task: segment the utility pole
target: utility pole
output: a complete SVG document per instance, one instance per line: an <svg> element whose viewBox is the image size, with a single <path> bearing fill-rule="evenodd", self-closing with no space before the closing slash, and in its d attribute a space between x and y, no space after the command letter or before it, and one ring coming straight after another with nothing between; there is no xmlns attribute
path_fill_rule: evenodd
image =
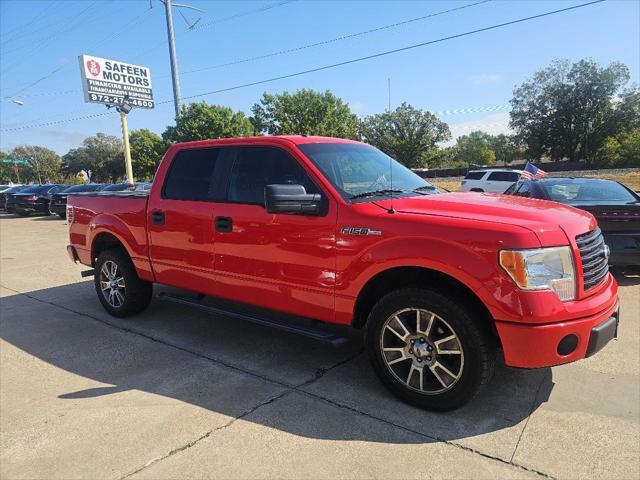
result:
<svg viewBox="0 0 640 480"><path fill-rule="evenodd" d="M179 76L175 45L172 11L172 0L165 0L163 1L165 8L170 59L173 87L175 114L177 119L182 107L182 101L180 91Z"/></svg>
<svg viewBox="0 0 640 480"><path fill-rule="evenodd" d="M173 4L171 0L159 0L164 4L165 8L169 49L173 88L175 113L177 118L182 108L182 101L180 91L180 87L178 65L176 51L172 11L173 5L177 8L187 8L202 12L200 9L184 4ZM192 29L195 23L188 28Z"/></svg>

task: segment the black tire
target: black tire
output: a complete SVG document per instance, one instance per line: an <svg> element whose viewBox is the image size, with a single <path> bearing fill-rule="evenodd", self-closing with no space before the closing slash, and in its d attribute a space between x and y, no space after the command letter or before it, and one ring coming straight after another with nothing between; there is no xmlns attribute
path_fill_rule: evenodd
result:
<svg viewBox="0 0 640 480"><path fill-rule="evenodd" d="M16 211L16 214L21 217L27 217L31 214L28 212L20 211Z"/></svg>
<svg viewBox="0 0 640 480"><path fill-rule="evenodd" d="M367 324L366 343L370 359L376 373L387 388L394 394L410 404L424 409L436 411L449 411L460 407L472 399L492 377L495 365L496 345L484 324L470 312L463 308L455 301L435 291L417 287L399 289L384 296L372 307ZM414 344L412 352L409 340L396 339L385 326L388 322L395 322L394 316L400 315L403 322L411 328L410 324L403 315L418 315L417 310L421 311L421 331L427 331L428 318L435 318L431 328L435 337L441 331L442 338L433 343L431 337L426 336L427 343L419 345L423 350L419 352ZM442 339L447 337L447 328L458 337L451 341L458 347L444 347L441 351ZM398 348L387 348L386 355L382 350L388 340L397 341L404 352L388 352ZM402 360L386 357L392 353L407 357ZM400 379L401 368L409 372L405 381ZM455 355L435 354L440 351L447 353L455 350L462 352ZM445 374L442 365L454 373L451 377ZM417 387L414 372L418 372L419 385ZM426 353L425 345L432 349L433 353ZM426 393L429 385L433 385L433 391ZM387 362L395 360L393 369ZM416 343L425 339L415 338ZM393 323L394 330L400 328ZM448 362L456 363L453 368ZM437 393L438 388L446 389ZM428 368L426 358L430 364Z"/></svg>
<svg viewBox="0 0 640 480"><path fill-rule="evenodd" d="M127 317L143 311L150 303L153 289L152 284L139 278L128 254L122 249L105 250L98 256L95 266L94 284L99 300L109 314L116 317ZM108 281L108 277L102 275L105 264L110 268L114 263L117 268L115 278L124 280L124 287L121 282L108 289L120 291L120 295L114 294L113 306L108 299L109 293L103 293L101 286L101 281Z"/></svg>
<svg viewBox="0 0 640 480"><path fill-rule="evenodd" d="M59 215L60 219L66 220L66 213L62 213L60 214Z"/></svg>
<svg viewBox="0 0 640 480"><path fill-rule="evenodd" d="M484 192L484 190L480 188L473 188L469 190L472 192Z"/></svg>

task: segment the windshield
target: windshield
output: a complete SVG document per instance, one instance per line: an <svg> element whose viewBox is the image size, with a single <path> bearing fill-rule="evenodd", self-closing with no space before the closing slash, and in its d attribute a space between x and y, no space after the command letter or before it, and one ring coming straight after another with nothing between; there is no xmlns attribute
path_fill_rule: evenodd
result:
<svg viewBox="0 0 640 480"><path fill-rule="evenodd" d="M336 143L319 143L317 144L303 144L298 146L303 153L311 160L346 200L379 196L413 196L423 194L439 193L435 187L413 172L374 147L360 144Z"/></svg>
<svg viewBox="0 0 640 480"><path fill-rule="evenodd" d="M551 200L567 203L580 202L599 202L608 201L633 203L638 200L626 188L614 181L590 180L559 180L551 182L544 182L542 186Z"/></svg>

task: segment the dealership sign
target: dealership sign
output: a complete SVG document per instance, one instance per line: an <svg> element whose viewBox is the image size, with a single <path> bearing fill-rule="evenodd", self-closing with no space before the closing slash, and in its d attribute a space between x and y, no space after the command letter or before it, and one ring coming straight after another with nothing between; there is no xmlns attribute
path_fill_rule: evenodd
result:
<svg viewBox="0 0 640 480"><path fill-rule="evenodd" d="M150 69L146 67L135 65L88 55L80 55L79 59L84 93L85 102L113 105L122 105L126 97L128 104L134 107L150 109L154 107Z"/></svg>

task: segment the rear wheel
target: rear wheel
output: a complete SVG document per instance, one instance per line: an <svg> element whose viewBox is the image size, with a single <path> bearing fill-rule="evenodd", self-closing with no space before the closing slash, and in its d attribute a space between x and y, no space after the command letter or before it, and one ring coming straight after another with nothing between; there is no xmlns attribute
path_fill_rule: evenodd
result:
<svg viewBox="0 0 640 480"><path fill-rule="evenodd" d="M456 409L472 399L492 377L495 360L495 345L481 323L455 302L437 292L422 288L407 288L388 293L374 306L369 317L367 335L367 345L371 361L377 374L390 391L410 404L430 410L443 411Z"/></svg>
<svg viewBox="0 0 640 480"><path fill-rule="evenodd" d="M15 212L18 216L22 217L26 217L30 215L29 212L21 211L17 211Z"/></svg>
<svg viewBox="0 0 640 480"><path fill-rule="evenodd" d="M129 256L121 249L103 251L98 257L95 267L94 284L100 301L109 314L118 317L126 317L141 312L149 305L152 295L152 284L139 278Z"/></svg>

